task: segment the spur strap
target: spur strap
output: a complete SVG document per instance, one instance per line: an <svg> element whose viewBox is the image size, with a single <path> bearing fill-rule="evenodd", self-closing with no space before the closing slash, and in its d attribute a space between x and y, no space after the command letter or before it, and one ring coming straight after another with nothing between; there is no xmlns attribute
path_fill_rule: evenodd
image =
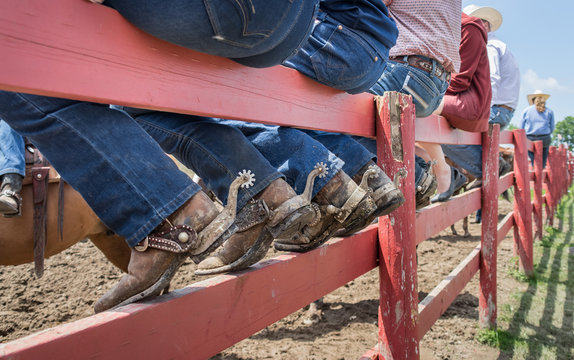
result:
<svg viewBox="0 0 574 360"><path fill-rule="evenodd" d="M142 252L148 248L152 248L175 253L185 253L198 246L198 237L196 231L187 225L175 225L166 230L154 232L148 236L134 247L135 250Z"/></svg>

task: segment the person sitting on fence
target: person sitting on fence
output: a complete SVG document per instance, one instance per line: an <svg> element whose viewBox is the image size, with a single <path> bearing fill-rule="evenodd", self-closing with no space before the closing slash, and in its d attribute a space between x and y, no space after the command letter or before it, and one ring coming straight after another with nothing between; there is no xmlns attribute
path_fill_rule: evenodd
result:
<svg viewBox="0 0 574 360"><path fill-rule="evenodd" d="M95 310L99 311L159 294L166 286L184 260L191 255L197 262L211 252L234 232L232 210L226 211L220 216L216 206L187 175L183 174L150 136L130 117L106 105L2 91L0 95L0 116L17 132L29 138L50 161L64 179L78 191L103 222L115 233L125 238L132 250L128 271L113 288L94 304ZM252 0L250 24L262 29L272 29L264 35L246 36L243 30L244 9L208 4L202 1L141 1L135 7L131 1L109 0L104 3L113 7L138 27L159 37L202 52L228 57L246 65L256 67L272 66L278 64L295 52L307 38L314 22L318 0L299 0L275 3L272 7L267 0ZM219 21L215 36L211 20L217 20L224 11L225 21ZM168 249L160 244L166 241L172 245ZM246 181L245 175L238 182Z"/></svg>
<svg viewBox="0 0 574 360"><path fill-rule="evenodd" d="M525 129L526 135L529 140L534 141L542 140L543 144L543 168L546 167L547 160L549 151L549 147L551 143L551 135L555 128L555 123L554 114L552 110L546 106L546 102L550 96L541 90L537 90L527 96L530 106L525 109L522 114L518 126L520 128ZM534 164L534 153L529 151L528 155L531 161L532 167Z"/></svg>
<svg viewBox="0 0 574 360"><path fill-rule="evenodd" d="M489 123L499 123L502 129L509 123L514 112L508 109L511 105L514 109L518 101L519 85L519 73L516 61L504 43L497 39L492 32L496 31L502 24L502 16L496 9L489 7L479 7L475 5L470 5L464 8L464 12L468 15L480 18L488 33L487 49L490 72L490 82L492 94L490 109ZM482 145L442 145L443 151L449 158L477 179L470 185L469 189L482 186ZM499 171L500 177L512 170L510 164L500 156L499 161ZM472 128L461 128L468 131L486 131L487 128L472 130ZM467 61L476 62L473 54Z"/></svg>
<svg viewBox="0 0 574 360"><path fill-rule="evenodd" d="M17 133L5 122L0 119L0 212L4 217L21 216L21 197L22 181L25 175L25 158L24 139Z"/></svg>
<svg viewBox="0 0 574 360"><path fill-rule="evenodd" d="M488 123L490 112L491 90L489 64L486 46L487 38L487 32L480 19L463 14L462 19L460 52L461 60L460 72L453 76L443 100L435 113L444 116L452 127L471 132L483 132L488 130ZM467 180L458 174L452 177L451 185L448 192L437 195L432 201L443 201L447 199L462 186ZM475 145L471 148L477 148L482 151L481 145ZM458 169L454 168L453 174L458 173ZM443 145L443 149L449 148L449 145ZM456 151L457 145L450 148ZM459 151L466 151L458 146Z"/></svg>

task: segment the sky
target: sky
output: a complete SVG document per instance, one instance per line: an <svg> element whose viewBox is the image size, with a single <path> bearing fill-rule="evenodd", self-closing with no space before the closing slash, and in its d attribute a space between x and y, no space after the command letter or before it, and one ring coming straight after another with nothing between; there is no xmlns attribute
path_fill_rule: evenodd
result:
<svg viewBox="0 0 574 360"><path fill-rule="evenodd" d="M572 20L574 12L574 0L551 0L541 1L523 0L478 0L474 1L462 0L462 7L472 4L480 6L489 6L498 10L503 15L503 22L501 26L495 33L499 39L506 43L520 65L521 80L520 99L512 121L516 125L523 110L528 106L527 95L539 89L551 95L547 102L547 107L553 110L557 122L562 120L567 116L574 116L574 27Z"/></svg>

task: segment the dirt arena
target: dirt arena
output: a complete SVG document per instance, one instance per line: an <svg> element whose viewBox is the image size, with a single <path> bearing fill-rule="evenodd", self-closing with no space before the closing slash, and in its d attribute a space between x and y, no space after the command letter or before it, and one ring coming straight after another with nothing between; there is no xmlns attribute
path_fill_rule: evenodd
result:
<svg viewBox="0 0 574 360"><path fill-rule="evenodd" d="M84 241L62 253L47 260L43 279L35 279L32 264L0 268L0 342L4 343L44 329L85 317L93 314L92 306L96 299L114 284L121 275L90 242ZM302 309L221 353L213 359L356 359L377 342L378 273L375 269L341 288L325 296L319 316L309 317L306 309ZM474 339L478 329L478 276L475 276L447 311L431 329L421 343L422 359L496 359L499 351L480 344ZM472 237L453 236L448 229L418 247L419 272L419 293L421 298L439 283L480 241L480 226L469 222ZM510 290L522 286L508 275L512 262L512 230L499 249L498 266L498 301L503 304ZM199 279L193 275L194 264L186 264L179 272L172 284L173 288L180 288ZM500 218L512 210L511 203L500 201ZM461 221L456 226L461 233Z"/></svg>

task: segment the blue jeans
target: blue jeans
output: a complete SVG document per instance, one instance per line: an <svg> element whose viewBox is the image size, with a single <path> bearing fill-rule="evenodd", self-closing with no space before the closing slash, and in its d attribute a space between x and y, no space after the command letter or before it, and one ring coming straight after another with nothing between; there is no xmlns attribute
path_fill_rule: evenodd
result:
<svg viewBox="0 0 574 360"><path fill-rule="evenodd" d="M383 95L385 91L395 91L411 95L416 111L416 117L425 117L430 116L440 103L447 89L449 84L446 80L444 75L440 78L427 72L409 65L393 61L388 61L386 69L378 81L369 91L376 95ZM435 65L436 67L436 60L430 60Z"/></svg>
<svg viewBox="0 0 574 360"><path fill-rule="evenodd" d="M0 120L0 176L7 174L18 174L25 177L25 151L23 138L17 133L4 121Z"/></svg>
<svg viewBox="0 0 574 360"><path fill-rule="evenodd" d="M468 171L472 175L477 178L482 178L482 145L442 145L443 152L453 161L459 166ZM491 106L491 109L489 123L499 123L502 131L510 122L514 113L515 112L499 106Z"/></svg>
<svg viewBox="0 0 574 360"><path fill-rule="evenodd" d="M66 181L78 191L107 227L119 235L125 237L128 245L134 246L152 231L168 216L173 213L201 188L186 175L180 171L172 160L167 157L156 141L151 137L130 117L105 105L55 98L0 91L0 115L14 130L30 139L47 158Z"/></svg>
<svg viewBox="0 0 574 360"><path fill-rule="evenodd" d="M133 116L139 125L157 141L165 152L171 154L187 167L191 169L202 178L208 188L213 191L219 199L226 203L230 185L243 170L250 170L255 176L254 185L246 189L240 188L237 209L242 208L247 202L275 180L284 177L263 157L239 129L220 123L217 119L195 116L161 112L148 112ZM129 114L131 109L126 109Z"/></svg>
<svg viewBox="0 0 574 360"><path fill-rule="evenodd" d="M354 94L365 92L379 79L386 67L388 50L383 54L361 37L358 31L343 25L330 17L324 12L320 10L312 32L307 41L297 53L285 61L283 65L297 70L307 76L325 85Z"/></svg>
<svg viewBox="0 0 574 360"><path fill-rule="evenodd" d="M344 162L343 171L351 176L353 176L371 160L376 161L376 155L375 155L352 137L348 135L311 130L304 130L307 134L325 146L328 150L334 154Z"/></svg>
<svg viewBox="0 0 574 360"><path fill-rule="evenodd" d="M275 168L285 176L288 184L299 194L304 191L308 174L314 169L317 163L322 162L328 167L327 177L322 178L316 178L313 190L314 197L337 172L343 168L344 162L326 148L319 142L315 140L301 130L290 128L231 120L218 120L222 123L233 126L241 131L271 164Z"/></svg>
<svg viewBox="0 0 574 360"><path fill-rule="evenodd" d="M510 110L506 108L497 105L493 105L491 108L489 123L495 123L500 124L500 129L502 130L506 128L510 122L514 114L514 110Z"/></svg>
<svg viewBox="0 0 574 360"><path fill-rule="evenodd" d="M154 36L172 43L201 52L231 58L245 65L255 67L267 67L279 64L293 54L306 40L313 26L313 20L317 11L319 0L237 0L233 1L221 0L106 0L105 4L114 8L129 21L142 30Z"/></svg>

